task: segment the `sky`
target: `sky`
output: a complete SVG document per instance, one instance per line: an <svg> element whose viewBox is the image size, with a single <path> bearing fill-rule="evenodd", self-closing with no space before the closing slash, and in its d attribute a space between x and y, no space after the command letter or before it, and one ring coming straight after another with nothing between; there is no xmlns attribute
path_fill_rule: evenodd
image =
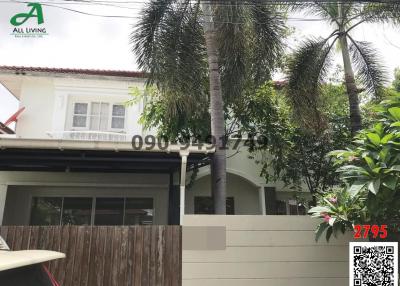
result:
<svg viewBox="0 0 400 286"><path fill-rule="evenodd" d="M48 35L43 38L16 38L10 34L13 28L10 23L10 18L17 13L27 12L31 9L26 7L26 3L20 3L7 0L0 0L0 65L30 66L68 68L108 69L125 70L137 70L134 56L130 49L129 36L133 29L145 0L130 1L130 4L124 4L117 1L108 0L108 4L120 6L124 8L104 5L97 5L89 4L85 5L67 4L60 0L43 0L47 3L94 14L123 16L129 18L109 18L90 16L48 6L43 6L43 11L45 23L41 25L45 27ZM379 50L390 77L392 77L394 68L400 67L400 28L393 27L388 24L375 25L367 24L358 26L352 34L357 40L370 41ZM293 19L288 22L290 26L294 27L295 31L288 41L290 47L293 48L304 39L311 36L327 36L332 31L326 22L298 21ZM6 121L18 108L18 102L9 92L0 85L0 121ZM297 14L288 16L292 18L305 17Z"/></svg>

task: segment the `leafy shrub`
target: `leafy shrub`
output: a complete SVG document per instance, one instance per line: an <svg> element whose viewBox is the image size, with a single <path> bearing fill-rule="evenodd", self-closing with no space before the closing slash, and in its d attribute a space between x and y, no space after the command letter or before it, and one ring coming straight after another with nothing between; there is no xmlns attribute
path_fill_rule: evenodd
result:
<svg viewBox="0 0 400 286"><path fill-rule="evenodd" d="M309 212L312 216L324 219L316 231L317 240L325 230L328 241L332 234L336 235L339 231L343 232L347 229L353 230L353 224L388 224L390 230L394 232L398 231L398 223L400 219L400 95L396 94L383 101L376 107L377 117L375 125L371 128L362 131L356 136L352 147L345 150L340 150L329 153L335 160L335 164L340 168L336 169L341 175L343 190L333 190L327 193L321 198L318 206L313 208Z"/></svg>

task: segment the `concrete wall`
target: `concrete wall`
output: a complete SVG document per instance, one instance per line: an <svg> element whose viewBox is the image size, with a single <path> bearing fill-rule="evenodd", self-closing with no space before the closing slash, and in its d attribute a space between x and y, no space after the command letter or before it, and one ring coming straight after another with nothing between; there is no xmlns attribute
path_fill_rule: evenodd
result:
<svg viewBox="0 0 400 286"><path fill-rule="evenodd" d="M183 286L300 286L343 286L348 285L348 243L352 238L351 234L332 240L328 243L322 238L317 244L314 239L314 232L317 222L308 217L296 216L189 216L184 216L183 245ZM208 249L215 249L214 241L219 241L214 235L219 232L211 229L203 238L207 243L199 243L197 249L184 241L193 239L193 235L200 236L191 226L201 227L208 226L225 226L226 246L218 250L205 250Z"/></svg>

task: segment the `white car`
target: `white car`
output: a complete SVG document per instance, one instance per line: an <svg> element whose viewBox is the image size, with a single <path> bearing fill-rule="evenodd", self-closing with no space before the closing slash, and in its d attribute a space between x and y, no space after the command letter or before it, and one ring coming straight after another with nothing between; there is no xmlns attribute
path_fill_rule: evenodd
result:
<svg viewBox="0 0 400 286"><path fill-rule="evenodd" d="M47 269L42 263L56 259L65 258L65 254L59 252L43 250L33 250L11 251L3 239L0 236L0 286L59 286L59 285Z"/></svg>

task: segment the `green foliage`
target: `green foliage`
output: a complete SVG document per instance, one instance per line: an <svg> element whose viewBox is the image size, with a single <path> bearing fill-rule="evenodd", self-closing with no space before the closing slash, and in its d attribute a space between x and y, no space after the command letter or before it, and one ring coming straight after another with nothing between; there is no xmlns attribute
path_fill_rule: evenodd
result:
<svg viewBox="0 0 400 286"><path fill-rule="evenodd" d="M331 157L335 158L335 164L338 168L336 172L340 173L341 179L344 185L344 190L355 205L360 204L362 211L358 212L359 217L357 219L355 214L347 217L347 225L358 223L380 224L384 223L389 224L400 220L400 95L396 94L389 97L376 106L377 118L373 127L361 131L356 137L353 143L353 146L345 150L338 150L330 153ZM324 214L318 209L309 210L315 216L324 218ZM325 229L331 229L335 234L335 223ZM329 212L328 215L336 215L336 212ZM325 202L327 196L332 196L328 193L323 199ZM340 201L336 207L343 207ZM323 202L320 206L325 206Z"/></svg>
<svg viewBox="0 0 400 286"><path fill-rule="evenodd" d="M332 159L327 159L326 155L331 151L346 146L350 139L350 134L347 124L347 108L342 108L346 103L345 87L329 84L322 86L323 94L318 112L322 115L317 125L324 128L312 129L305 129L298 122L296 117L292 116L292 110L282 91L277 92L270 83L261 88L254 94L249 94L246 98L246 103L240 110L236 110L236 114L240 114L239 118L243 129L248 133L255 135L263 135L266 139L266 143L250 146L250 150L259 163L263 166L262 175L269 181L283 180L287 185L291 185L295 188L301 188L302 183L306 185L311 194L323 193L338 182L337 175L334 171Z"/></svg>
<svg viewBox="0 0 400 286"><path fill-rule="evenodd" d="M132 100L127 104L131 104L141 100L145 101L144 108L140 118L140 122L145 129L150 129L155 128L159 137L172 142L189 142L190 140L203 139L202 142L210 133L210 116L207 109L208 103L206 100L193 102L190 104L195 106L190 113L184 101L178 98L172 99L162 94L154 87L148 87L144 93L132 92Z"/></svg>
<svg viewBox="0 0 400 286"><path fill-rule="evenodd" d="M395 71L395 78L393 82L393 86L396 91L399 92L400 92L400 69L398 68L396 68Z"/></svg>
<svg viewBox="0 0 400 286"><path fill-rule="evenodd" d="M137 56L139 68L149 73L149 85L155 85L159 91L159 97L163 97L163 101L172 101L166 104L171 107L178 107L183 103L188 114L192 112L196 113L200 103L208 102L209 92L209 86L207 56L203 26L209 15L203 15L201 1L156 0L148 2L141 14L141 18L131 36L134 52ZM223 6L215 5L212 10L214 25L217 31L218 53L224 102L226 108L251 85L259 85L270 79L273 71L280 63L283 52L283 40L287 34L287 30L285 26L285 14L278 10L277 6L255 2L245 3L241 1L231 1L231 8L227 9ZM167 118L181 113L182 109L174 111L167 108Z"/></svg>
<svg viewBox="0 0 400 286"><path fill-rule="evenodd" d="M336 50L332 48L342 36L348 43L349 48L339 45L340 52L350 55L352 67L355 73L358 88L357 93L363 92L380 99L380 93L386 81L386 71L381 63L379 55L369 42L355 41L349 32L364 22L374 22L378 20L382 22L398 22L392 15L399 15L400 8L399 4L376 4L354 3L350 4L334 3L308 3L296 5L295 9L304 11L309 14L315 15L323 18L333 26L332 32L328 37L320 39L309 38L304 41L293 54L288 63L288 94L298 120L307 128L315 128L314 124L319 121L320 115L318 111L322 92L322 88L328 79L332 54Z"/></svg>
<svg viewBox="0 0 400 286"><path fill-rule="evenodd" d="M326 231L325 235L328 242L332 234L336 237L340 233L344 234L346 230L353 229L352 223L357 224L365 220L363 217L366 213L366 209L363 205L362 200L359 196L352 196L344 189L334 189L319 200L317 207L312 208L309 212L313 218L320 218L324 221L317 227L315 240L318 241L322 234Z"/></svg>

